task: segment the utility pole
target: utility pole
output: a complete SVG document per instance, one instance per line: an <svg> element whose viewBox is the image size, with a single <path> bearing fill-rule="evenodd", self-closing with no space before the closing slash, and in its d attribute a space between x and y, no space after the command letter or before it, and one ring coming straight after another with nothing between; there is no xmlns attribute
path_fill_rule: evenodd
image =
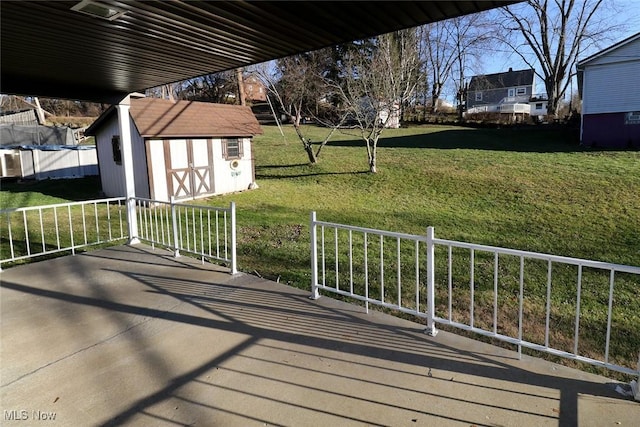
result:
<svg viewBox="0 0 640 427"><path fill-rule="evenodd" d="M244 85L243 78L243 73L242 68L237 68L236 71L238 90L240 105L245 106L246 104Z"/></svg>

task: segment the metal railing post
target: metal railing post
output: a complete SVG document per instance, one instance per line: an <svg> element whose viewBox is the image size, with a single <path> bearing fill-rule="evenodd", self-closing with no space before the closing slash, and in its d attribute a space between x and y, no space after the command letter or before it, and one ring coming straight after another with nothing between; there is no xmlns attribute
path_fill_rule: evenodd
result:
<svg viewBox="0 0 640 427"><path fill-rule="evenodd" d="M235 202L231 202L230 206L231 216L231 226L230 224L231 230L230 242L231 258L231 274L238 274L237 267L237 262L236 239L236 207Z"/></svg>
<svg viewBox="0 0 640 427"><path fill-rule="evenodd" d="M312 210L310 217L311 251L311 294L310 298L315 300L320 297L318 289L318 277L317 242L317 235L316 216L316 212Z"/></svg>
<svg viewBox="0 0 640 427"><path fill-rule="evenodd" d="M174 257L179 257L180 255L178 241L178 234L177 215L176 210L177 212L175 201L175 197L171 195L170 202L170 206L172 219L173 237Z"/></svg>
<svg viewBox="0 0 640 427"><path fill-rule="evenodd" d="M436 336L438 332L435 326L434 316L435 314L435 267L434 232L434 227L431 226L427 228L427 311L427 330L424 332L431 336Z"/></svg>
<svg viewBox="0 0 640 427"><path fill-rule="evenodd" d="M127 244L131 245L140 243L138 232L138 223L137 212L136 199L132 197L129 197L126 202L127 212L127 219L129 239Z"/></svg>

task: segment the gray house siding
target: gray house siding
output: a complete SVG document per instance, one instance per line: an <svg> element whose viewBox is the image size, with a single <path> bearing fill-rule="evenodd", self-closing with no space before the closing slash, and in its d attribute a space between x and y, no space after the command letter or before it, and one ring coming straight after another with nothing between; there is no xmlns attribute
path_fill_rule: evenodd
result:
<svg viewBox="0 0 640 427"><path fill-rule="evenodd" d="M640 93L638 89L638 77L640 73L640 32L578 63L577 67L579 88L582 98L582 116L581 143L586 146L614 148L640 148Z"/></svg>
<svg viewBox="0 0 640 427"><path fill-rule="evenodd" d="M529 99L534 95L534 69L511 71L500 73L474 76L470 81L467 94L467 109L488 105L494 105L504 102L517 102L528 103Z"/></svg>

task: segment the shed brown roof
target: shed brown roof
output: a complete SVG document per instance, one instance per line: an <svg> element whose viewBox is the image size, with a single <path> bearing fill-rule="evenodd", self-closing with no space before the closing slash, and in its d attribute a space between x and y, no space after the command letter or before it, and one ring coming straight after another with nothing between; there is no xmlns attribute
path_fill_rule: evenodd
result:
<svg viewBox="0 0 640 427"><path fill-rule="evenodd" d="M131 98L130 113L141 137L248 137L263 133L260 126L250 108L243 106L209 103L193 101L172 101L154 98Z"/></svg>

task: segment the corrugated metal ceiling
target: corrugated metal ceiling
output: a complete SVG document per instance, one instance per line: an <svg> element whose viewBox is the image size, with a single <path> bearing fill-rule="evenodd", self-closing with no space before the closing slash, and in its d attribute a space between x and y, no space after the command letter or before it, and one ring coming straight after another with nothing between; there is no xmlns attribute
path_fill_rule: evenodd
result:
<svg viewBox="0 0 640 427"><path fill-rule="evenodd" d="M244 66L348 41L509 4L515 1L479 0L475 1L313 2L227 1L101 1L127 12L111 22L71 10L79 1L0 1L1 27L1 92L106 102L113 102L128 93L213 72Z"/></svg>

